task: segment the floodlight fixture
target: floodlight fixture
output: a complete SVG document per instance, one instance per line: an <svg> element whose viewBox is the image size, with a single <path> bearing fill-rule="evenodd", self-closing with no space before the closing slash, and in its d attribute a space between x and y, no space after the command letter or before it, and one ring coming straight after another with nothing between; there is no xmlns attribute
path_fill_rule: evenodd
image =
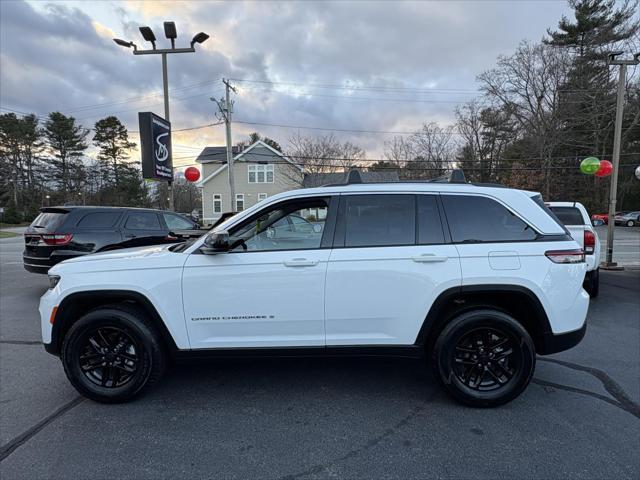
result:
<svg viewBox="0 0 640 480"><path fill-rule="evenodd" d="M195 43L203 44L209 37L209 35L203 32L200 32L194 36L190 44L193 49Z"/></svg>
<svg viewBox="0 0 640 480"><path fill-rule="evenodd" d="M120 46L127 47L125 48L129 48L133 47L134 51L138 48L137 47L133 42L131 42L116 38L113 38L114 42Z"/></svg>
<svg viewBox="0 0 640 480"><path fill-rule="evenodd" d="M142 26L144 27L139 27L140 32L145 41L151 42L154 50L156 48L155 41L156 43L156 38L151 28L147 26Z"/></svg>
<svg viewBox="0 0 640 480"><path fill-rule="evenodd" d="M164 28L165 36L166 38L171 40L172 49L173 48L175 48L175 40L177 37L177 32L175 24L175 22L171 21L166 21L168 22L164 22Z"/></svg>

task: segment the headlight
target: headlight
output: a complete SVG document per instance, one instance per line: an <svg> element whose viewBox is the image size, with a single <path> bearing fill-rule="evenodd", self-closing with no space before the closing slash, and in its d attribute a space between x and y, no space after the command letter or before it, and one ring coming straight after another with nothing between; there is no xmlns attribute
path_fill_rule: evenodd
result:
<svg viewBox="0 0 640 480"><path fill-rule="evenodd" d="M57 275L48 275L49 283L49 289L54 289L60 281L61 277Z"/></svg>

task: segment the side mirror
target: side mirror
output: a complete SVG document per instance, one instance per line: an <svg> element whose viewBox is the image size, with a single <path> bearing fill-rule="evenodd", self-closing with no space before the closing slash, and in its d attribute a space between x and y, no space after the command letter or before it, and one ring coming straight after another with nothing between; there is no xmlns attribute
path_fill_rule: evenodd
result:
<svg viewBox="0 0 640 480"><path fill-rule="evenodd" d="M213 255L226 252L230 250L229 233L226 231L222 231L220 232L216 232L211 234L206 237L203 246L199 249L203 254Z"/></svg>
<svg viewBox="0 0 640 480"><path fill-rule="evenodd" d="M604 225L604 220L600 219L596 219L592 220L592 224L595 228L596 227Z"/></svg>

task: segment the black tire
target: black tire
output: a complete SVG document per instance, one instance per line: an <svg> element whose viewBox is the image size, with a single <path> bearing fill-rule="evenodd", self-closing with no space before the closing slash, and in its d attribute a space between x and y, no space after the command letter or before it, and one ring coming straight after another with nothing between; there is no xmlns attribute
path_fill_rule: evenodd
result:
<svg viewBox="0 0 640 480"><path fill-rule="evenodd" d="M432 352L434 373L447 392L459 402L476 407L495 407L506 403L514 399L524 391L532 378L535 368L535 347L529 334L514 318L500 311L489 309L479 309L463 313L448 323L438 336Z"/></svg>
<svg viewBox="0 0 640 480"><path fill-rule="evenodd" d="M599 269L594 270L589 272L588 271L585 279L585 283L584 287L587 292L591 298L596 298L599 293Z"/></svg>
<svg viewBox="0 0 640 480"><path fill-rule="evenodd" d="M635 223L633 220L629 220L626 222L626 226L629 227L633 227Z"/></svg>
<svg viewBox="0 0 640 480"><path fill-rule="evenodd" d="M163 341L142 310L125 304L105 306L89 312L74 323L64 338L61 354L61 358L67 378L79 392L86 397L99 402L108 403L119 403L131 400L144 389L157 382L162 376L166 367L166 357Z"/></svg>

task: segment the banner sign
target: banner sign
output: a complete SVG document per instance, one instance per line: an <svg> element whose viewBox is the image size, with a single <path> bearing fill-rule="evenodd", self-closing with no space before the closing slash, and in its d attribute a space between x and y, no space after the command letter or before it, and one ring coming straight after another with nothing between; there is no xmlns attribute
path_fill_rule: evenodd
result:
<svg viewBox="0 0 640 480"><path fill-rule="evenodd" d="M147 179L151 179L172 181L173 177L171 143L171 124L162 118L150 112L139 112L139 123L142 165L143 178Z"/></svg>

